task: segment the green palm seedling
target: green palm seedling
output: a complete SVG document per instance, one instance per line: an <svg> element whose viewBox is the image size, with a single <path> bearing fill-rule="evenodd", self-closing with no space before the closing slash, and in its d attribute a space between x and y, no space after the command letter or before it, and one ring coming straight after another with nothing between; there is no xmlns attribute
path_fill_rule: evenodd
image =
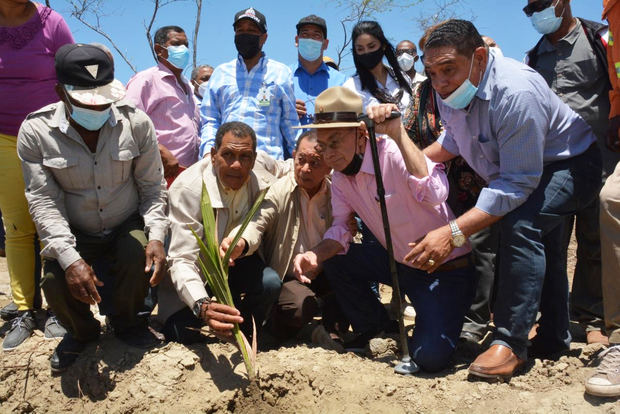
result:
<svg viewBox="0 0 620 414"><path fill-rule="evenodd" d="M206 280L206 284L211 290L219 302L233 307L234 304L228 282L228 267L230 255L253 216L264 199L267 189L262 190L250 210L245 217L240 228L223 259L219 254L219 244L217 239L215 218L211 201L208 193L203 182L201 201L201 209L204 232L204 242L190 226L190 228L200 248L198 263ZM253 320L253 338L251 346L237 324L234 325L233 334L243 357L249 379L254 379L256 374L256 328Z"/></svg>

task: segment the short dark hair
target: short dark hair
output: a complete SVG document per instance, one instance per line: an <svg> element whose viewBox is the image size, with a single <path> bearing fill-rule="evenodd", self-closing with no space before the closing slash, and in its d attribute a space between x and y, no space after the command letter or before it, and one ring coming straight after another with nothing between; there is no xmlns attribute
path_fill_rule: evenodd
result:
<svg viewBox="0 0 620 414"><path fill-rule="evenodd" d="M234 121L223 123L219 128L216 133L214 150L218 151L222 143L224 135L230 132L237 138L243 138L248 136L252 138L253 148L254 152L256 152L257 142L256 134L252 128L248 125L242 122Z"/></svg>
<svg viewBox="0 0 620 414"><path fill-rule="evenodd" d="M317 141L317 137L316 130L312 129L313 130L308 130L303 132L298 138L296 142L295 151L298 151L300 145L303 140L307 139L315 141Z"/></svg>
<svg viewBox="0 0 620 414"><path fill-rule="evenodd" d="M172 25L170 26L164 26L160 28L155 32L154 39L154 43L163 46L168 40L168 36L169 32L186 33L181 27Z"/></svg>
<svg viewBox="0 0 620 414"><path fill-rule="evenodd" d="M424 46L424 50L435 48L450 46L455 48L458 53L469 58L474 52L476 48L485 46L483 39L473 24L468 20L451 19L437 26L429 33Z"/></svg>
<svg viewBox="0 0 620 414"><path fill-rule="evenodd" d="M193 70L192 69L190 80L196 80L197 76L198 78L199 71L203 68L214 70L214 69L211 65L205 64L201 65L196 66Z"/></svg>

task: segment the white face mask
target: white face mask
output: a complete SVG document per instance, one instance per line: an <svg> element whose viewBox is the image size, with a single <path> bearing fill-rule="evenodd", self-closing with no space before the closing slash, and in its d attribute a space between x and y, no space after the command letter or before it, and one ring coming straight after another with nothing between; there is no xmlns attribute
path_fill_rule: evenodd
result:
<svg viewBox="0 0 620 414"><path fill-rule="evenodd" d="M397 57L397 60L401 69L406 72L407 72L413 67L415 62L415 58L411 55L408 53L404 53Z"/></svg>
<svg viewBox="0 0 620 414"><path fill-rule="evenodd" d="M446 105L454 109L462 109L469 105L472 100L477 92L478 87L473 85L469 78L470 78L473 68L474 56L472 53L472 59L468 76L462 84L446 98L442 100Z"/></svg>
<svg viewBox="0 0 620 414"><path fill-rule="evenodd" d="M203 99L207 91L208 87L207 84L209 83L206 81L200 84L198 88L198 94L200 95Z"/></svg>

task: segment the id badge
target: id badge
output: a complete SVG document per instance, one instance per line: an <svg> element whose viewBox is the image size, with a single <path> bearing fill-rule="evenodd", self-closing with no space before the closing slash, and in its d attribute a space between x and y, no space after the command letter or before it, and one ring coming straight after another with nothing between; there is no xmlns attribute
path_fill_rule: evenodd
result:
<svg viewBox="0 0 620 414"><path fill-rule="evenodd" d="M259 89L257 98L258 100L258 105L261 106L266 107L264 106L269 106L270 104L271 95L266 85L263 83L261 87Z"/></svg>

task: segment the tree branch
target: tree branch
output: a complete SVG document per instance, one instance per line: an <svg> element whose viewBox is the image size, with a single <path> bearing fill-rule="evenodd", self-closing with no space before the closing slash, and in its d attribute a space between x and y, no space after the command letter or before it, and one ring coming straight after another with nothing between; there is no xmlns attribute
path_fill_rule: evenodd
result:
<svg viewBox="0 0 620 414"><path fill-rule="evenodd" d="M156 63L158 62L157 56L154 50L154 43L152 38L151 31L153 25L158 11L160 6L159 4L159 0L153 0L154 6L152 16L148 26L145 25L146 37L153 57Z"/></svg>
<svg viewBox="0 0 620 414"><path fill-rule="evenodd" d="M201 20L202 0L195 0L197 8L196 18L192 43L193 68L196 68L197 64L197 56L198 40L198 36Z"/></svg>
<svg viewBox="0 0 620 414"><path fill-rule="evenodd" d="M79 3L73 0L70 0L70 3L73 8L71 15L87 27L105 38L117 52L135 74L137 71L135 67L126 55L117 45L111 37L103 29L100 24L100 16L99 12L100 8L98 3L101 1L91 0L92 1L83 0ZM85 18L85 16L89 11L95 16L96 24L89 23ZM95 11L91 11L94 4Z"/></svg>

